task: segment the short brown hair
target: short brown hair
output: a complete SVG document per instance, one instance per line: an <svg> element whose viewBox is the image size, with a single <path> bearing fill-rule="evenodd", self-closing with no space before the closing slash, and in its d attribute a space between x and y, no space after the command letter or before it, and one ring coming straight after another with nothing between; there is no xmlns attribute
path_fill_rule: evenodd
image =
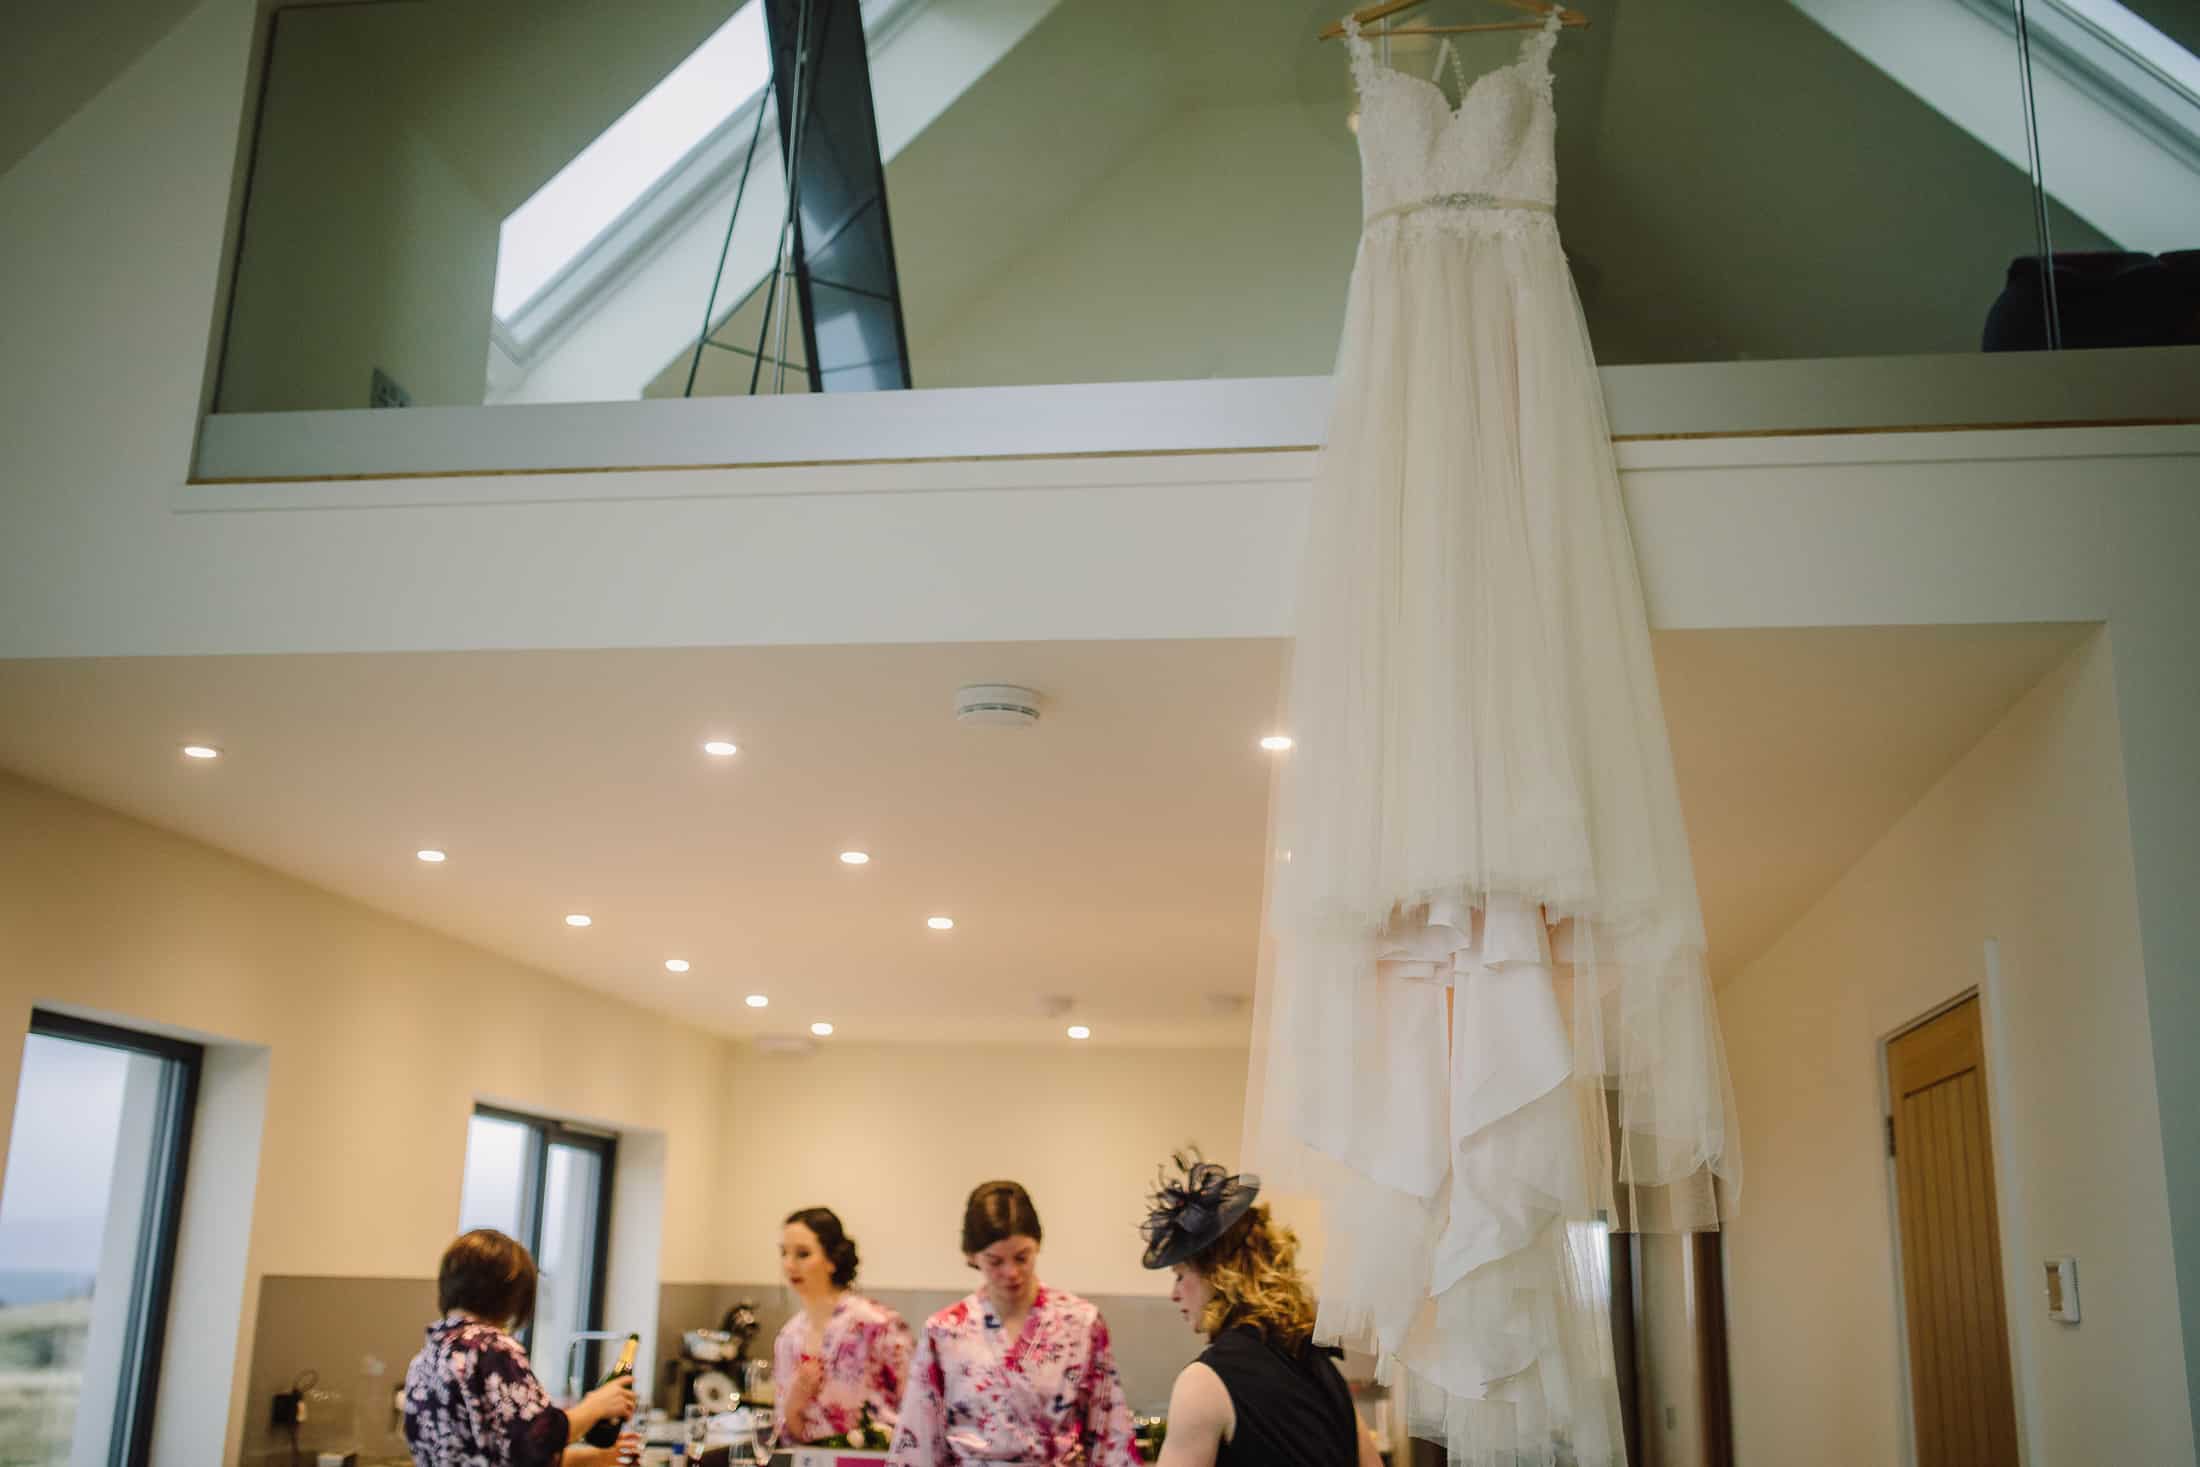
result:
<svg viewBox="0 0 2200 1467"><path fill-rule="evenodd" d="M1020 1235L1030 1237L1035 1243L1042 1240L1041 1225L1030 1195L1022 1185L1014 1181L1002 1180L982 1184L969 1195L962 1230L962 1251L967 1255L974 1255L1007 1238Z"/></svg>
<svg viewBox="0 0 2200 1467"><path fill-rule="evenodd" d="M445 1313L460 1309L483 1320L512 1325L525 1323L533 1316L537 1286L537 1268L527 1249L511 1237L493 1229L478 1229L460 1236L443 1252L438 1275L438 1308Z"/></svg>

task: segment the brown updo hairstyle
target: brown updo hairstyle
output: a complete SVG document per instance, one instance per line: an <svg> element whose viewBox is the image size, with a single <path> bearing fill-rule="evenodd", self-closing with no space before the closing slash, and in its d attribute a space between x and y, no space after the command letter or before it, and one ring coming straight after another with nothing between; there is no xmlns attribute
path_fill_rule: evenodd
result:
<svg viewBox="0 0 2200 1467"><path fill-rule="evenodd" d="M1265 1203L1255 1205L1206 1249L1185 1264L1204 1279L1212 1293L1196 1326L1210 1338L1238 1326L1252 1326L1273 1342L1294 1351L1312 1335L1316 1312L1312 1294L1297 1261L1298 1241L1290 1227L1274 1222Z"/></svg>
<svg viewBox="0 0 2200 1467"><path fill-rule="evenodd" d="M854 1282L860 1258L855 1244L846 1234L842 1222L832 1210L819 1207L797 1210L784 1219L787 1225L800 1225L812 1232L832 1267L832 1283L839 1288L846 1288Z"/></svg>
<svg viewBox="0 0 2200 1467"><path fill-rule="evenodd" d="M962 1228L962 1250L966 1255L973 1256L996 1243L1013 1236L1027 1236L1036 1243L1042 1241L1042 1230L1035 1207L1027 1190L1016 1181L1000 1180L981 1184L969 1196Z"/></svg>
<svg viewBox="0 0 2200 1467"><path fill-rule="evenodd" d="M537 1268L527 1249L513 1238L493 1229L478 1229L461 1235L444 1252L438 1270L438 1308L446 1314L459 1309L480 1319L515 1328L533 1318L537 1288Z"/></svg>

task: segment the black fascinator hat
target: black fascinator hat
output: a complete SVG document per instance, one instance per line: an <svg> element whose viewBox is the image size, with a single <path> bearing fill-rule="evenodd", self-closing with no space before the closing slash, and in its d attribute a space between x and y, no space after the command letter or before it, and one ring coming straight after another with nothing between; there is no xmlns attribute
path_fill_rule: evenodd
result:
<svg viewBox="0 0 2200 1467"><path fill-rule="evenodd" d="M1147 1243L1143 1261L1146 1269L1161 1269L1187 1261L1209 1248L1250 1210L1260 1191L1260 1178L1251 1174L1229 1174L1222 1166L1202 1160L1195 1152L1173 1157L1178 1176L1171 1178L1164 1169L1149 1200L1151 1211L1140 1229Z"/></svg>

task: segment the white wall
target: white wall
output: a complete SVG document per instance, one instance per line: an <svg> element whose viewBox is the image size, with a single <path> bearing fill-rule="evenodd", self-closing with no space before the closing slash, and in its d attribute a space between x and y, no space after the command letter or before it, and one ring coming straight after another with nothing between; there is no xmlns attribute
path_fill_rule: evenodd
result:
<svg viewBox="0 0 2200 1467"><path fill-rule="evenodd" d="M384 370L419 404L481 402L488 351L499 218L416 122L417 101L391 84L416 58L407 33L357 19L387 13L377 8L303 8L282 12L275 27L275 61L268 67L254 177L217 405L224 411L277 411L330 406L367 408L373 370Z"/></svg>
<svg viewBox="0 0 2200 1467"><path fill-rule="evenodd" d="M1801 921L1719 993L1748 1166L1741 1217L1726 1237L1737 1447L1743 1460L1792 1464L1897 1463L1905 1449L1897 1276L1881 1118L1879 1049L1890 1032L1985 980L1984 942L1998 942L2000 982L1984 996L2007 1049L1988 1052L2005 1171L1999 1179L2012 1339L2033 1464L2192 1461L2194 1448L2179 1321L2109 637L2098 633L2041 682ZM2077 1255L2086 1317L2076 1327L2048 1323L2036 1284L2040 1259Z"/></svg>
<svg viewBox="0 0 2200 1467"><path fill-rule="evenodd" d="M727 1129L729 1164L720 1185L720 1224L734 1281L775 1280L781 1219L799 1207L829 1206L839 1213L862 1253L862 1280L867 1287L966 1290L977 1285L958 1248L964 1203L975 1184L1001 1177L1020 1181L1032 1192L1045 1232L1042 1277L1073 1292L1165 1295L1168 1279L1140 1268L1139 1224L1158 1163L1189 1142L1226 1164L1237 1155L1246 1073L1243 1051L1137 1051L1077 1046L1065 1039L1058 1053L986 1047L916 1049L826 1044L810 1056L745 1056L732 1075Z"/></svg>
<svg viewBox="0 0 2200 1467"><path fill-rule="evenodd" d="M726 1042L419 929L207 848L3 775L0 782L0 1034L22 1035L34 1007L50 1003L124 1023L187 1030L266 1049L266 1118L250 1212L250 1262L241 1297L190 1300L204 1342L218 1347L234 1322L243 1342L231 1359L248 1358L259 1278L268 1274L428 1277L457 1223L468 1115L477 1096L664 1135L661 1276L674 1281L724 1277L723 1235L710 1214L721 1172L720 1100L733 1053ZM13 1107L21 1041L7 1040L0 1086L0 1137ZM220 1208L187 1211L186 1227L239 1227L245 1219ZM245 1403L231 1400L231 1449Z"/></svg>
<svg viewBox="0 0 2200 1467"><path fill-rule="evenodd" d="M1187 109L1157 127L1134 155L1064 212L1048 234L994 275L989 288L955 310L936 333L912 339L911 358L919 386L940 387L1326 373L1334 358L1360 221L1360 181L1341 113L1286 106Z"/></svg>
<svg viewBox="0 0 2200 1467"><path fill-rule="evenodd" d="M1266 452L1264 472L1199 456L815 470L753 494L761 470L439 480L394 502L379 485L295 485L296 503L355 506L343 513L180 513L211 333L257 7L249 0L208 0L0 179L0 217L36 225L0 231L0 443L0 653L23 656L783 642L1016 640L1046 637L1277 636L1287 627L1308 457ZM2200 1026L2200 764L2200 666L2189 649L2200 614L2200 517L2194 514L2200 427L1628 444L1623 483L1656 627L2108 620L2116 640L2115 678L2171 1208L2180 1245L2190 1393L2200 1398L2200 1066L2186 1038ZM1059 389L997 425L1017 455L1084 445L1123 411L1106 389ZM829 458L870 451L876 415L932 405L832 399L760 406L805 411ZM1273 407L1227 383L1217 418ZM1183 426L1164 412L1140 417L1137 433ZM12 1093L16 1055L0 1051L0 1088Z"/></svg>

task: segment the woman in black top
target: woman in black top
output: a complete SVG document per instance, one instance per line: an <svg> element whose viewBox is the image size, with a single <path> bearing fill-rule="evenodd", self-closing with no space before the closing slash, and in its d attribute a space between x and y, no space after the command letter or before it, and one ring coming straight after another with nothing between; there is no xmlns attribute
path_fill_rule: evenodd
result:
<svg viewBox="0 0 2200 1467"><path fill-rule="evenodd" d="M1272 1221L1266 1205L1256 1205L1258 1177L1230 1174L1217 1165L1179 1156L1177 1180L1163 1180L1144 1228L1148 1269L1170 1268L1176 1277L1171 1297L1190 1323L1212 1341L1206 1351L1176 1378L1158 1467L1228 1467L1234 1463L1264 1467L1381 1467L1374 1440L1361 1424L1332 1352L1311 1344L1315 1305L1296 1260L1297 1241L1290 1229Z"/></svg>

